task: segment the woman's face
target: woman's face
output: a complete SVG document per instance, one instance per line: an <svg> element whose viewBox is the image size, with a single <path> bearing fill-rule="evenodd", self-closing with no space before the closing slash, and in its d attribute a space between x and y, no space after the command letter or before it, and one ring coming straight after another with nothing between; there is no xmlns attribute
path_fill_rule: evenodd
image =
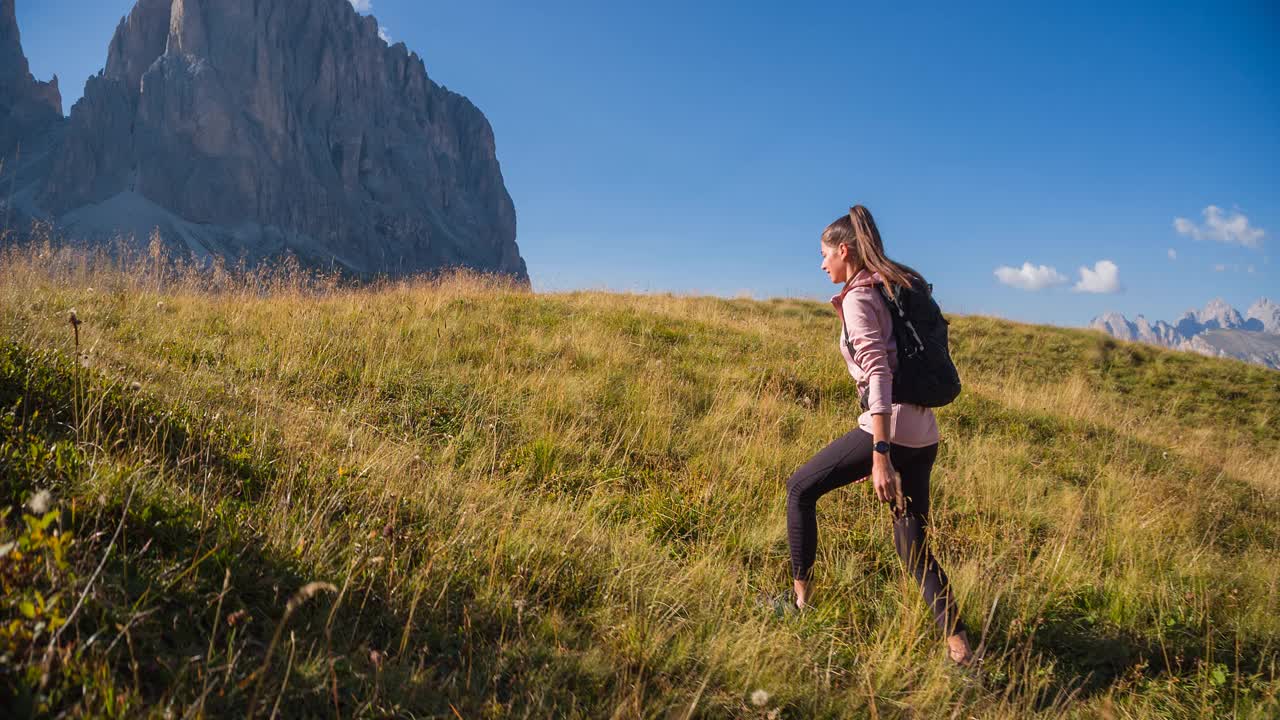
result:
<svg viewBox="0 0 1280 720"><path fill-rule="evenodd" d="M845 283L850 279L849 250L847 245L841 244L830 246L820 241L820 247L822 255L821 269L827 273L832 283Z"/></svg>

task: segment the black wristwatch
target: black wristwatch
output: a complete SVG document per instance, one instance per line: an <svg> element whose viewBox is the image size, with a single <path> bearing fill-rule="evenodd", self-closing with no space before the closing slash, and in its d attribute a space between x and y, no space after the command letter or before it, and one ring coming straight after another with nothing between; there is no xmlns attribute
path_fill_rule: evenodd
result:
<svg viewBox="0 0 1280 720"><path fill-rule="evenodd" d="M885 455L889 454L891 446L889 442L881 440L875 443L873 447L874 451Z"/></svg>

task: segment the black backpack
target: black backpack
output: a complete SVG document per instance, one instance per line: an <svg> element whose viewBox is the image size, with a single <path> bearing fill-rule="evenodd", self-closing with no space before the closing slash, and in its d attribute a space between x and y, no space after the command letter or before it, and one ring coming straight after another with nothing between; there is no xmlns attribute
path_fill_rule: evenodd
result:
<svg viewBox="0 0 1280 720"><path fill-rule="evenodd" d="M876 288L888 306L893 320L893 332L897 346L897 367L892 379L892 398L894 402L915 404L927 407L941 407L953 401L962 390L958 372L949 354L948 335L948 323L932 295L932 284L927 284L920 278L912 276L912 286L908 288L895 286L892 294L886 291L883 284L877 284Z"/></svg>

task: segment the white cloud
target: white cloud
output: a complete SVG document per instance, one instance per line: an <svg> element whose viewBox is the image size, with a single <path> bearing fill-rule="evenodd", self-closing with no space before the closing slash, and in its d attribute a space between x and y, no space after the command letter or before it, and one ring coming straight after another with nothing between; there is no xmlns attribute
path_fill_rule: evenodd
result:
<svg viewBox="0 0 1280 720"><path fill-rule="evenodd" d="M1219 272L1225 272L1228 267L1224 264L1215 264L1213 267L1214 271Z"/></svg>
<svg viewBox="0 0 1280 720"><path fill-rule="evenodd" d="M1177 253L1175 249L1170 248L1167 252L1168 258L1176 261L1177 257Z"/></svg>
<svg viewBox="0 0 1280 720"><path fill-rule="evenodd" d="M1110 260L1099 260L1092 269L1085 267L1079 268L1080 279L1073 288L1077 292L1108 294L1118 292L1120 288L1118 266Z"/></svg>
<svg viewBox="0 0 1280 720"><path fill-rule="evenodd" d="M392 38L387 27L383 26L379 26L378 30L378 34L381 39L386 43L391 44Z"/></svg>
<svg viewBox="0 0 1280 720"><path fill-rule="evenodd" d="M1174 218L1173 227L1178 233L1189 236L1197 240L1210 240L1227 244L1236 244L1253 248L1259 247L1265 234L1263 229L1250 226L1248 218L1237 210L1233 210L1230 214L1224 214L1222 209L1214 205L1209 205L1202 212L1204 223L1200 225L1181 217Z"/></svg>
<svg viewBox="0 0 1280 720"><path fill-rule="evenodd" d="M1007 266L1000 266L993 272L1001 283L1023 290L1034 291L1065 283L1068 279L1052 267L1044 265L1034 266L1029 262L1025 262L1021 268L1015 268Z"/></svg>

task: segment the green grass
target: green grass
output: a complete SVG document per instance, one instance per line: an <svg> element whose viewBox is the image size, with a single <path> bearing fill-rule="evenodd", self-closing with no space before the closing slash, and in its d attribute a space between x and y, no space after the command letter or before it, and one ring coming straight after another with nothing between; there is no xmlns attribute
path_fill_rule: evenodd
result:
<svg viewBox="0 0 1280 720"><path fill-rule="evenodd" d="M775 618L757 600L789 585L783 487L790 472L856 422L856 394L836 351L837 319L823 303L585 292L530 295L494 279L463 275L355 289L293 271L259 275L190 271L150 257L116 261L40 245L0 256L0 500L7 509L0 539L0 697L21 713L105 716L585 717L1268 717L1280 712L1276 666L1280 635L1280 374L1247 365L1116 342L1098 333L1024 325L980 317L953 317L952 337L966 392L938 414L944 440L934 474L932 543L954 582L966 621L983 634L987 660L976 681L951 671L924 605L894 554L886 513L860 483L822 500L815 614ZM82 318L78 359L67 312ZM44 489L52 500L36 513L26 503Z"/></svg>

